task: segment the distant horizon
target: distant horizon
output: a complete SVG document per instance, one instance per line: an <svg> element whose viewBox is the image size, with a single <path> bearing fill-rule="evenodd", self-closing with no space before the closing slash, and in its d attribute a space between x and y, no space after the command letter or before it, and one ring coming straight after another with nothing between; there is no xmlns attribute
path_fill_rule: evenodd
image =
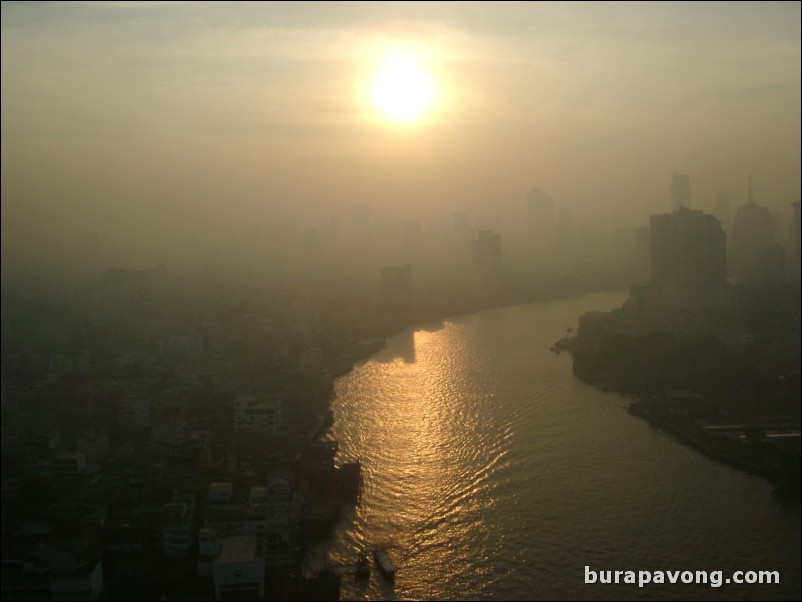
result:
<svg viewBox="0 0 802 602"><path fill-rule="evenodd" d="M207 246L237 241L248 224L292 220L304 227L320 228L334 216L352 215L355 206L370 205L374 216L432 224L459 210L480 216L498 228L520 229L529 189L540 187L577 220L609 232L648 223L648 216L669 210L672 173L689 176L692 208L712 213L718 193L729 194L732 214L746 199L750 172L756 202L783 213L802 196L800 137L802 47L799 3L668 4L594 3L272 3L68 3L2 3L2 243L4 269L67 246L90 234L152 254L163 244ZM384 62L398 54L411 57L432 80L435 100L411 124L392 123L371 104L371 90Z"/></svg>

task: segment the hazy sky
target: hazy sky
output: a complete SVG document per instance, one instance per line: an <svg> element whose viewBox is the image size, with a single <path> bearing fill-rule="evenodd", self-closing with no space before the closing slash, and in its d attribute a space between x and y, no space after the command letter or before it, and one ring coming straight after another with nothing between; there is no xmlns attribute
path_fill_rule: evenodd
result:
<svg viewBox="0 0 802 602"><path fill-rule="evenodd" d="M103 227L131 233L159 222L200 229L276 213L329 214L365 201L403 217L419 208L447 212L460 206L491 211L521 205L528 189L537 185L581 215L645 224L649 213L668 210L671 172L690 175L693 206L711 211L716 193L728 191L736 204L745 201L747 174L752 173L757 201L784 206L800 196L800 2L785 3L309 3L80 2L2 3L2 194L4 251L13 239L79 234ZM420 124L389 125L370 103L370 84L388 54L401 48L430 73L437 89L435 105Z"/></svg>

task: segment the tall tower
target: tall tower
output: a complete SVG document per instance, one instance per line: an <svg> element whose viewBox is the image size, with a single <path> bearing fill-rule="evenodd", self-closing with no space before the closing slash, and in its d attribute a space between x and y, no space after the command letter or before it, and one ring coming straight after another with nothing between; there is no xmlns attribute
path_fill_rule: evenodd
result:
<svg viewBox="0 0 802 602"><path fill-rule="evenodd" d="M749 279L754 275L756 254L759 250L770 246L774 243L775 233L774 221L770 211L765 207L758 205L754 200L752 189L751 173L749 177L748 199L747 203L739 208L735 216L733 223L731 254L733 273L741 279Z"/></svg>

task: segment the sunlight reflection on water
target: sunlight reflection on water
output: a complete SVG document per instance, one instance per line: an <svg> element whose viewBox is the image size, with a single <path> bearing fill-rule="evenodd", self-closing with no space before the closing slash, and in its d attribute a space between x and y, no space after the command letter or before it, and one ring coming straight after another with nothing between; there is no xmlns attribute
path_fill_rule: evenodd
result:
<svg viewBox="0 0 802 602"><path fill-rule="evenodd" d="M364 482L360 504L342 520L327 549L332 564L352 564L363 547L386 546L399 571L393 586L374 573L368 585L343 577L343 599L569 599L576 596L592 599L786 598L799 591L800 507L786 507L773 500L769 483L710 461L629 415L621 408L627 401L615 394L601 393L572 378L570 357L549 350L583 311L616 308L625 298L621 292L485 311L426 330L407 331L388 340L388 347L336 383L334 436L340 443L339 461L361 460ZM638 587L585 585L582 574L585 564L602 569L782 570L782 586L743 586L714 589L707 586Z"/></svg>

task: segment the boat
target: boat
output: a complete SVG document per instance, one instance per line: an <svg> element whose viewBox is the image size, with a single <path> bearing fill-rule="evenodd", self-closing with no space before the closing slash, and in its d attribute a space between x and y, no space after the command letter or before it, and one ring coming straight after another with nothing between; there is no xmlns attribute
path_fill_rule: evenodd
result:
<svg viewBox="0 0 802 602"><path fill-rule="evenodd" d="M394 581L396 571L396 567L395 567L384 549L374 549L374 557L376 565L379 571L387 581Z"/></svg>
<svg viewBox="0 0 802 602"><path fill-rule="evenodd" d="M369 578L371 570L369 557L367 553L363 551L360 555L356 565L355 574L356 578L363 579Z"/></svg>

